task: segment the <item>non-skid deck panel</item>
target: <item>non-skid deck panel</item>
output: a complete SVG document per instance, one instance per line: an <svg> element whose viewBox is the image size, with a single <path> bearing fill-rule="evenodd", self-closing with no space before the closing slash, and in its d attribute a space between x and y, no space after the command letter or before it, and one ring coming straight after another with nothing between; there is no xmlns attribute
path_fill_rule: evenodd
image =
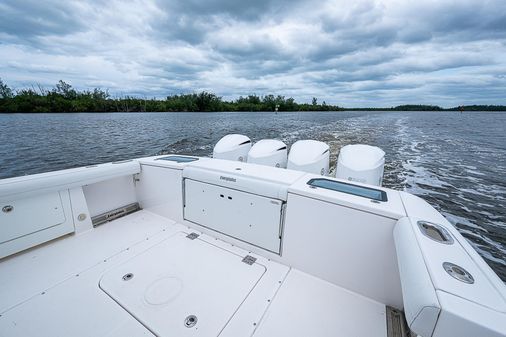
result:
<svg viewBox="0 0 506 337"><path fill-rule="evenodd" d="M100 287L126 310L157 336L218 336L266 271L265 267L257 263L248 264L241 261L245 257L217 247L198 238L187 238L187 233L179 232L139 255L106 273L100 281Z"/></svg>
<svg viewBox="0 0 506 337"><path fill-rule="evenodd" d="M194 232L187 227L146 211L140 211L94 229L85 236L71 236L34 249L3 262L12 267L14 258L20 261L19 268L24 267L25 276L19 269L12 279L8 274L2 274L2 292L4 285L14 290L16 282L41 290L26 299L21 298L19 303L0 314L0 337L18 336L22 337L57 336L87 337L85 336L130 337L154 336L150 331L102 290L99 286L99 281L103 275L180 232L189 233ZM257 258L256 267L264 271L263 275L235 313L233 319L229 321L220 336L251 336L254 322L258 322L267 308L267 299L272 298L282 284L278 282L284 278L289 268L256 255L252 254ZM200 232L199 240L213 246L216 250L229 252L239 260L251 253ZM74 266L74 270L82 270L70 276L67 264L52 263L51 258L66 254L77 259L78 266ZM57 275L63 275L63 278L47 285L53 278L46 278L44 273L39 277L34 273L30 273L30 265L40 271L46 268ZM98 262L84 258L80 260L73 251L64 251L74 244L81 249L80 253L100 258ZM208 254L199 258L212 265L213 256ZM29 264L31 256L43 265L38 266ZM123 246L125 232L132 244ZM155 228L161 229L148 237L144 231L148 233ZM111 247L102 247L98 242L109 243ZM115 252L109 256L99 254L109 253L109 248ZM112 248L122 247L118 253ZM88 268L90 261L96 263ZM244 264L245 268L252 267Z"/></svg>
<svg viewBox="0 0 506 337"><path fill-rule="evenodd" d="M181 232L190 233L192 229L146 211L140 211L96 228L85 234L63 238L0 262L0 293L11 305L0 314L0 337L66 336L81 337L89 336L128 337L154 336L142 323L99 288L99 282L102 276ZM251 255L257 258L256 263L266 271L245 298L219 335L220 337L283 336L386 336L385 306L270 260L208 235L197 232L201 241L240 257ZM212 266L214 253L200 257ZM2 307L7 307L0 301Z"/></svg>
<svg viewBox="0 0 506 337"><path fill-rule="evenodd" d="M258 337L283 336L300 337L314 336L323 337L353 337L357 336L378 337L387 337L386 320L386 310L384 305L302 272L292 269L265 314L253 336Z"/></svg>
<svg viewBox="0 0 506 337"><path fill-rule="evenodd" d="M98 280L103 272L112 265L130 255L138 253L137 249L147 249L147 241L123 254L120 254L88 270L34 296L28 300L4 313L0 317L0 337L7 337L134 337L154 337L154 335L109 297L98 288Z"/></svg>
<svg viewBox="0 0 506 337"><path fill-rule="evenodd" d="M5 259L0 260L0 314L39 293L61 282L70 277L96 265L109 257L120 253L129 247L173 227L176 222L145 211L140 211L100 226L81 234L64 237Z"/></svg>

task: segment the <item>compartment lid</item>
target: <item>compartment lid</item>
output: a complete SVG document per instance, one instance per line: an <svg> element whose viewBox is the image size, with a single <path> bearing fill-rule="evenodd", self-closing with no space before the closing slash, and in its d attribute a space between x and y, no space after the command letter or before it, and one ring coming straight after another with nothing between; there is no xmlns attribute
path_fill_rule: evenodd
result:
<svg viewBox="0 0 506 337"><path fill-rule="evenodd" d="M215 159L205 161L189 163L183 170L183 177L234 189L282 200L286 200L287 196L288 187L306 174L306 173L297 171L260 165L255 164Z"/></svg>
<svg viewBox="0 0 506 337"><path fill-rule="evenodd" d="M402 201L398 191L376 186L369 185L356 182L351 182L331 177L324 177L313 174L306 174L303 179L299 180L289 188L289 192L295 194L312 198L343 206L352 208L394 219L399 219L406 215ZM377 195L383 194L385 198L376 198L368 196L372 191L373 195ZM343 189L332 186L332 182L343 185ZM315 181L322 181L324 184L314 184Z"/></svg>
<svg viewBox="0 0 506 337"><path fill-rule="evenodd" d="M61 198L59 192L53 192L42 195L37 195L32 197L10 201L8 206L4 206L4 208L9 207L12 211L0 211L0 221L1 227L0 240L0 244L26 235L32 234L45 229L64 223L66 219Z"/></svg>
<svg viewBox="0 0 506 337"><path fill-rule="evenodd" d="M187 233L180 232L106 273L100 281L100 288L157 336L217 336L225 326L265 272L265 267L257 263L249 264L242 262L243 257L217 247L197 238L187 237Z"/></svg>

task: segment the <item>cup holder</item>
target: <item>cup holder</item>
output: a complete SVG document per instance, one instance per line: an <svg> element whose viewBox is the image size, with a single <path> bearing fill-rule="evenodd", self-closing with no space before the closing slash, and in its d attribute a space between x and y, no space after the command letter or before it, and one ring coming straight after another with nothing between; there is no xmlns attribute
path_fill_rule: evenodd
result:
<svg viewBox="0 0 506 337"><path fill-rule="evenodd" d="M444 262L443 267L448 274L454 278L460 281L468 284L472 284L474 283L474 279L472 275L463 268L455 264L448 262Z"/></svg>

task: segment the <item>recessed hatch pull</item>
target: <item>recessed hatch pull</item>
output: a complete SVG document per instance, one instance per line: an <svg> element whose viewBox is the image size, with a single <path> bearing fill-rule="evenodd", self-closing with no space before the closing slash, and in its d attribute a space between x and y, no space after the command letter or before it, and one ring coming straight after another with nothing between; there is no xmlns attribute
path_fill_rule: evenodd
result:
<svg viewBox="0 0 506 337"><path fill-rule="evenodd" d="M187 328L191 328L196 325L198 320L196 316L194 315L190 315L185 318L184 324Z"/></svg>
<svg viewBox="0 0 506 337"><path fill-rule="evenodd" d="M194 232L193 232L189 234L185 237L191 240L193 240L199 237L199 234L198 234Z"/></svg>
<svg viewBox="0 0 506 337"><path fill-rule="evenodd" d="M5 213L9 213L13 211L14 207L10 205L7 205L3 207L2 210Z"/></svg>
<svg viewBox="0 0 506 337"><path fill-rule="evenodd" d="M128 281L132 279L134 275L132 274L134 273L128 273L126 274L122 277L123 281Z"/></svg>
<svg viewBox="0 0 506 337"><path fill-rule="evenodd" d="M254 257L249 255L246 255L242 260L242 262L247 264L250 265L251 265L256 262L257 258Z"/></svg>

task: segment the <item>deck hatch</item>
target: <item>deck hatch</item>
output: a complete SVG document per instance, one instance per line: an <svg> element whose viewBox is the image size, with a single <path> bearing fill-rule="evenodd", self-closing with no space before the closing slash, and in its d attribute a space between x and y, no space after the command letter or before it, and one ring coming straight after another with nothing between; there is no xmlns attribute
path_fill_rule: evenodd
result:
<svg viewBox="0 0 506 337"><path fill-rule="evenodd" d="M266 271L265 267L257 263L249 265L242 262L243 257L217 247L200 239L187 240L188 233L180 232L165 240L106 273L99 282L100 288L148 329L157 336L217 336L238 309ZM123 275L134 274L127 282L123 280Z"/></svg>

